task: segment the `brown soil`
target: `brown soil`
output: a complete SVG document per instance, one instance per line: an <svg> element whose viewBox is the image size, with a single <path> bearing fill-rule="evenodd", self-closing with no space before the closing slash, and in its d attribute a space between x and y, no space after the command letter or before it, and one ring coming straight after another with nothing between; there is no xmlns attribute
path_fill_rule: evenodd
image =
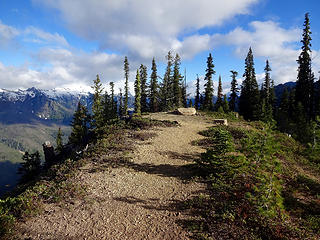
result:
<svg viewBox="0 0 320 240"><path fill-rule="evenodd" d="M186 200L206 191L205 184L192 179L192 175L190 171L185 165L193 161L204 150L198 146L196 146L191 142L204 138L197 133L211 125L201 116L183 116L160 113L151 115L153 119L178 121L179 127L158 128L146 131L153 137L142 141L136 141L130 162L124 166L102 168L97 172L97 163L92 162L81 168L76 180L87 186L87 196L83 199L75 199L66 205L46 204L44 212L40 215L29 219L25 222L18 224L18 239L122 239L190 239L190 234L183 223L194 218L190 212L183 206Z"/></svg>

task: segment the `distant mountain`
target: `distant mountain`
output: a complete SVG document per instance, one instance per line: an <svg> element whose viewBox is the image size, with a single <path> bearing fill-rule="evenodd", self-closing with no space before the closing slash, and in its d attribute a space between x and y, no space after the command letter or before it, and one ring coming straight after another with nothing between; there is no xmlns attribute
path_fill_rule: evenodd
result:
<svg viewBox="0 0 320 240"><path fill-rule="evenodd" d="M287 83L276 85L275 88L275 93L276 97L277 105L280 104L281 97L285 89L289 90L287 91L289 92L296 87L296 82L285 82Z"/></svg>
<svg viewBox="0 0 320 240"><path fill-rule="evenodd" d="M92 105L92 94L83 92L74 92L67 89L57 90L41 90L33 87L26 90L17 90L15 91L0 89L0 122L5 123L29 123L35 121L52 121L62 123L69 123L72 118L74 112L79 101L79 100L88 107Z"/></svg>

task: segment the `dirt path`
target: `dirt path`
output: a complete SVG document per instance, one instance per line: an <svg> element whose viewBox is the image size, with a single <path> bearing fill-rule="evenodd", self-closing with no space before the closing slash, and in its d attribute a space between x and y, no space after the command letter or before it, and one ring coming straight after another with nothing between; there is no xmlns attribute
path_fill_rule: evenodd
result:
<svg viewBox="0 0 320 240"><path fill-rule="evenodd" d="M205 190L205 185L195 181L190 181L190 172L184 166L204 150L199 147L191 145L192 141L202 138L198 132L207 128L209 124L202 118L197 116L191 117L163 114L152 114L152 118L164 120L175 120L181 123L180 127L159 128L151 131L157 133L155 137L146 141L137 142L132 157L132 161L127 167L110 168L103 171L90 171L93 167L92 163L85 166L80 172L78 179L88 186L88 195L85 200L77 200L67 208L51 204L45 205L45 211L42 215L30 219L25 223L21 223L19 227L19 239L122 239L189 239L187 230L181 226L183 222L193 218L182 207L185 200Z"/></svg>

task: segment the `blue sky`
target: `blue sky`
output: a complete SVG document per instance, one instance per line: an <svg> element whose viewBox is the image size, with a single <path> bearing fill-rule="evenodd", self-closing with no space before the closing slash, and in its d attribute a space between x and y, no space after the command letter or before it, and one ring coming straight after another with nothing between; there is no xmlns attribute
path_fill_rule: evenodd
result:
<svg viewBox="0 0 320 240"><path fill-rule="evenodd" d="M182 73L186 67L189 92L193 92L196 75L204 76L207 57L210 51L213 55L216 73L214 79L218 80L218 75L222 76L224 90L228 91L230 80L230 70L238 70L240 83L244 67L244 59L250 46L252 46L255 59L257 77L261 82L265 60L269 59L272 69L272 76L276 84L296 80L296 60L299 54L301 33L305 13L309 11L311 20L313 59L313 70L317 78L320 67L320 15L319 17L320 5L316 0L295 1L255 0L127 0L14 0L16 1L0 0L0 88L13 89L30 87L34 86L45 89L56 88L89 89L96 74L100 74L103 82L107 84L111 81L116 82L116 89L123 87L123 58L128 55L131 71L130 77L132 89L136 68L142 63L150 67L152 57L155 57L159 68L159 76L163 75L165 64L165 55L170 49L182 55Z"/></svg>

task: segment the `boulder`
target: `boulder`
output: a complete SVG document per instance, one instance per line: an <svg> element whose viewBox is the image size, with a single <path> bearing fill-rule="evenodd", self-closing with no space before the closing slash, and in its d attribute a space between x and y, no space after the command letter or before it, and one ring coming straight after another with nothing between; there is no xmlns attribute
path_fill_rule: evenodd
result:
<svg viewBox="0 0 320 240"><path fill-rule="evenodd" d="M177 111L178 114L183 115L190 115L188 116L196 115L196 113L197 113L195 108L178 108Z"/></svg>
<svg viewBox="0 0 320 240"><path fill-rule="evenodd" d="M219 125L223 125L228 126L228 124L227 119L214 119L213 122L214 124Z"/></svg>

